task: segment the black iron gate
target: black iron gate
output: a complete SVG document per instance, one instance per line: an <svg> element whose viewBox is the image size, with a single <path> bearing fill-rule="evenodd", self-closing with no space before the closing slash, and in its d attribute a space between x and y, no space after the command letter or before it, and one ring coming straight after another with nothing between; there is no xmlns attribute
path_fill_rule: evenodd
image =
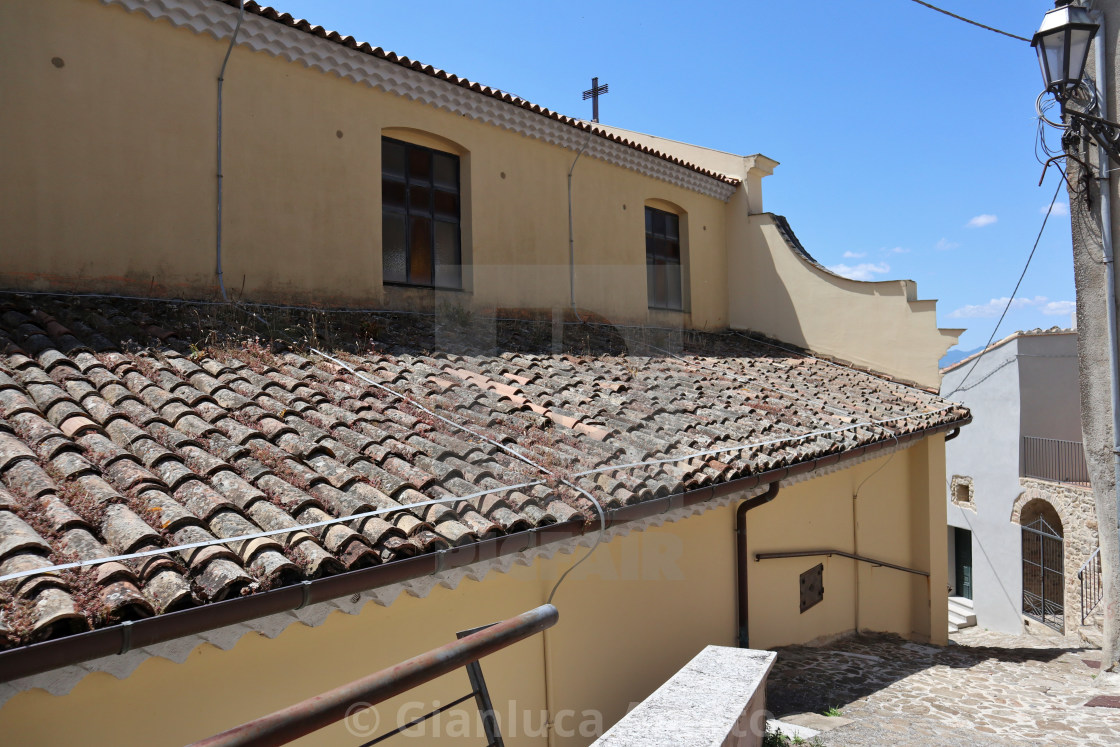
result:
<svg viewBox="0 0 1120 747"><path fill-rule="evenodd" d="M1063 537L1041 516L1029 524L1022 527L1023 614L1060 632L1064 632L1064 552Z"/></svg>

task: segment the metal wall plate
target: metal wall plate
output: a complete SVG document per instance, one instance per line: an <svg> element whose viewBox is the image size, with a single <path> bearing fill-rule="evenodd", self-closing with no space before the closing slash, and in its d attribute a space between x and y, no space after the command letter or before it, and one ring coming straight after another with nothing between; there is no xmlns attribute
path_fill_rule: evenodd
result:
<svg viewBox="0 0 1120 747"><path fill-rule="evenodd" d="M800 612L803 613L823 600L823 562L811 568L800 575Z"/></svg>

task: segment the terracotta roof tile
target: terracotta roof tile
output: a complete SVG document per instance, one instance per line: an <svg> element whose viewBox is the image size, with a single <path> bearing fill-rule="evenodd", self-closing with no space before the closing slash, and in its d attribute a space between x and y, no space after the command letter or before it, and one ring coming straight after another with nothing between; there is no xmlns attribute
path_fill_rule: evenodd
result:
<svg viewBox="0 0 1120 747"><path fill-rule="evenodd" d="M138 618L581 517L590 522L596 514L584 497L557 482L566 475L608 507L618 507L887 439L892 431L861 425L869 419L930 412L897 423L898 433L955 421L968 415L928 393L734 336L685 333L680 360L602 327L580 332L575 354L551 354L552 326L505 322L476 331L468 325L438 339L455 341L451 347L437 345L433 319L387 315L376 353L337 352L360 376L310 353L243 345L237 331L225 330L227 343L188 342L194 332L224 330L209 306L0 296L0 336L17 342L0 360L0 574L30 573L0 586L0 603L23 604L33 620L30 631L0 630L0 646L65 635L95 624ZM77 571L43 571L60 558L90 560L193 543L205 545ZM784 442L621 470L612 466L776 439ZM75 584L94 590L102 615L74 605ZM350 313L331 320L336 340L361 317ZM493 439L554 473L547 475L480 437ZM415 405L373 387L362 376L418 399ZM427 413L419 404L477 432L468 434ZM124 345L130 335L156 347ZM500 491L465 501L454 499L490 490ZM840 433L806 435L845 426Z"/></svg>

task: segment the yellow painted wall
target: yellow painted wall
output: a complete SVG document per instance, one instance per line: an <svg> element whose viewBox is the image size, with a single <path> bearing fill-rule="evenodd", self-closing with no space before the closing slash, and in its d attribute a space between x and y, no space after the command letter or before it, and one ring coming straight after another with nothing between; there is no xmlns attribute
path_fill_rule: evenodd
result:
<svg viewBox="0 0 1120 747"><path fill-rule="evenodd" d="M741 292L730 294L730 326L759 332L932 388L940 385L938 360L955 341L962 330L940 330L936 323L936 301L917 299L916 283L906 280L863 282L840 277L810 262L784 244L772 215L743 215L746 199L736 195L741 204L733 228L748 238L735 244L729 258L729 274L742 280ZM769 247L769 251L757 251L760 246Z"/></svg>
<svg viewBox="0 0 1120 747"><path fill-rule="evenodd" d="M22 693L0 708L0 733L9 744L48 745L96 741L121 745L177 744L200 738L319 693L450 641L457 631L512 616L543 603L557 576L586 551L582 550L464 583L454 590L438 587L423 600L403 594L387 608L369 603L357 617L335 612L317 629L294 624L273 640L249 633L228 652L203 644L182 665L151 658L124 681L102 673L87 676L68 696L53 697L40 690ZM682 521L615 538L574 571L556 595L561 620L555 628L483 660L483 669L509 745L545 745L546 739L524 733L539 731L549 701L568 737L555 739L556 745L582 745L592 741L579 727L609 726L709 644L735 645L734 505ZM859 550L863 555L935 572L932 580L834 557L773 560L749 563L751 647L766 648L863 629L889 631L911 638L946 643L945 592L944 500L936 489L943 476L943 440L938 435L897 453L783 489L775 501L748 513L748 552L831 548L853 550L852 493L862 482L855 508ZM464 674L454 673L377 708L381 730L422 713L419 703L448 702L468 690ZM825 562L825 601L801 615L798 605L798 575L818 562ZM340 723L303 740L302 744L354 744L358 741ZM451 737L467 722L469 710L444 715L437 733ZM353 725L372 728L372 719L361 715ZM510 725L510 700L516 700L516 726Z"/></svg>
<svg viewBox="0 0 1120 747"><path fill-rule="evenodd" d="M7 173L18 176L0 183L0 284L19 287L125 291L172 295L212 295L215 289L215 160L216 78L227 43L92 0L11 0L0 4L0 100L0 138L4 142ZM322 303L376 305L384 302L381 280L380 142L383 128L411 128L449 138L466 152L463 189L471 197L464 241L473 257L473 294L446 294L448 302L479 308L499 306L566 307L569 300L566 177L575 152L257 52L236 47L226 72L224 118L224 264L226 287L237 297ZM643 203L650 198L671 201L689 211L693 313L679 316L681 325L717 328L727 326L724 202L585 156L573 172L577 304L621 322L647 319Z"/></svg>

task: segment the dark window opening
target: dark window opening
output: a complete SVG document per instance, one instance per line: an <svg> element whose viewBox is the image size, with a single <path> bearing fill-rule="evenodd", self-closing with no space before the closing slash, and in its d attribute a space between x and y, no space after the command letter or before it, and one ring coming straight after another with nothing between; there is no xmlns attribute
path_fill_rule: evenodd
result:
<svg viewBox="0 0 1120 747"><path fill-rule="evenodd" d="M389 138L382 138L382 155L383 234L382 239L383 275L384 283L450 289L462 289L460 226L460 165L458 156Z"/></svg>
<svg viewBox="0 0 1120 747"><path fill-rule="evenodd" d="M648 306L655 309L683 310L680 238L679 226L680 220L678 215L646 206L645 212Z"/></svg>

